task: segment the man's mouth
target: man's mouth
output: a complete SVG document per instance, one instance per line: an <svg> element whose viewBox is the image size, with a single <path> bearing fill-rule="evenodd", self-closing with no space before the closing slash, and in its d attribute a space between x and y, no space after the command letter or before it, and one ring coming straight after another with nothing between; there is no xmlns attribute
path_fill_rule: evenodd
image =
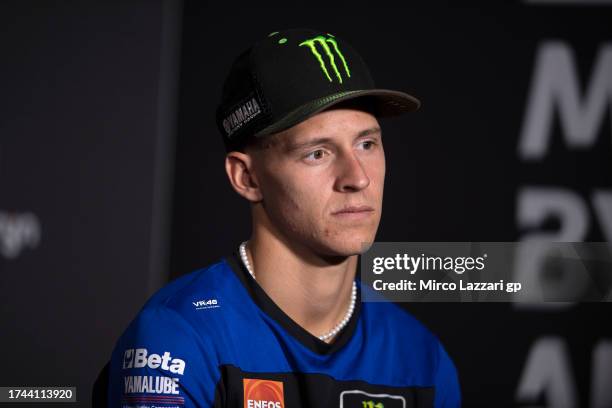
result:
<svg viewBox="0 0 612 408"><path fill-rule="evenodd" d="M369 216L374 213L374 209L369 206L348 206L333 212L332 213L333 216L342 218L355 219L361 218Z"/></svg>

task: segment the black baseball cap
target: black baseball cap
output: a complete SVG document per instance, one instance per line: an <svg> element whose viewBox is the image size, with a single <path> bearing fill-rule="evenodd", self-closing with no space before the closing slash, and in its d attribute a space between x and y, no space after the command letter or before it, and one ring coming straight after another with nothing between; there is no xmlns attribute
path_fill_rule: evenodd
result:
<svg viewBox="0 0 612 408"><path fill-rule="evenodd" d="M217 109L216 122L223 136L227 151L253 137L260 137L285 130L338 103L358 98L367 99L367 105L375 116L387 117L417 110L421 104L418 99L404 92L377 88L364 61L349 44L332 34L310 29L291 29L272 33L238 56L232 66L223 86L221 101Z"/></svg>

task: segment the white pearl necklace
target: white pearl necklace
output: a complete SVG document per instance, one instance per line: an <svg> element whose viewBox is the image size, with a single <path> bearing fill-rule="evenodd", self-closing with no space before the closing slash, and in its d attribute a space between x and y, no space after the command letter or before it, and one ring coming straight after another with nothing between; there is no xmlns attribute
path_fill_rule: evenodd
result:
<svg viewBox="0 0 612 408"><path fill-rule="evenodd" d="M324 341L335 336L337 334L347 325L354 311L356 302L357 294L357 286L354 280L352 286L351 301L349 307L343 319L329 332L317 337L321 340ZM246 268L255 281L255 276L252 268L248 259L246 252L246 247L247 241L242 242L239 248L240 257Z"/></svg>

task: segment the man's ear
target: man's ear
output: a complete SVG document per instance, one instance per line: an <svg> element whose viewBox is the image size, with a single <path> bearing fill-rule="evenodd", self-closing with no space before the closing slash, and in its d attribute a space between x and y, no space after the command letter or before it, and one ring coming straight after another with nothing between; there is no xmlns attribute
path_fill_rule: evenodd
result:
<svg viewBox="0 0 612 408"><path fill-rule="evenodd" d="M253 159L250 155L237 151L232 151L227 154L225 160L225 167L228 178L234 190L243 197L252 202L258 202L263 199L255 173L253 170Z"/></svg>

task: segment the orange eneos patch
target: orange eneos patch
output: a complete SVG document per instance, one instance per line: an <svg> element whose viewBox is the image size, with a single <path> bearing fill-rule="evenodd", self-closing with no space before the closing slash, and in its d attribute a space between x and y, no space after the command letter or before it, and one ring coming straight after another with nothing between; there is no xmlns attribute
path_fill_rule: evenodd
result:
<svg viewBox="0 0 612 408"><path fill-rule="evenodd" d="M244 408L284 408L284 397L283 382L268 380L243 378L244 398Z"/></svg>

